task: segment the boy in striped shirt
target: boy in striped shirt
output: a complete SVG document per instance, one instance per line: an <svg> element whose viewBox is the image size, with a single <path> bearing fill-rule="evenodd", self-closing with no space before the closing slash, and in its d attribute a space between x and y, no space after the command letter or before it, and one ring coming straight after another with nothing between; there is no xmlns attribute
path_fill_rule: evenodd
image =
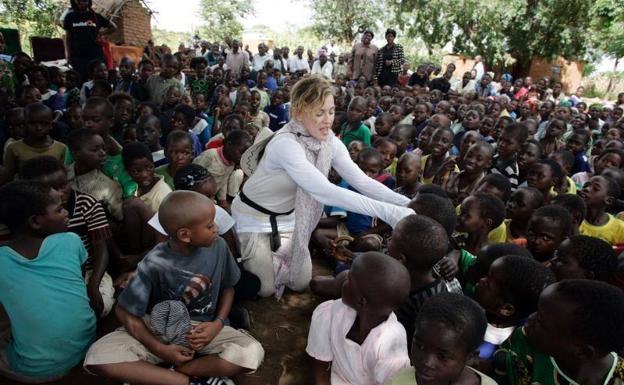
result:
<svg viewBox="0 0 624 385"><path fill-rule="evenodd" d="M105 317L110 311L114 303L114 291L112 279L106 272L109 259L107 245L107 241L112 235L103 206L91 195L73 190L68 180L66 169L61 161L51 156L41 156L29 160L24 163L21 175L22 179L39 181L48 185L60 193L63 206L68 212L69 221L67 230L76 234L81 238L89 256L82 267L87 284L87 292L93 309L99 317Z"/></svg>
<svg viewBox="0 0 624 385"><path fill-rule="evenodd" d="M511 184L512 192L518 187L518 179L519 171L517 159L517 155L526 141L528 136L528 128L522 123L514 123L507 126L503 129L498 141L497 154L493 157L492 164L491 173L498 173L508 178Z"/></svg>

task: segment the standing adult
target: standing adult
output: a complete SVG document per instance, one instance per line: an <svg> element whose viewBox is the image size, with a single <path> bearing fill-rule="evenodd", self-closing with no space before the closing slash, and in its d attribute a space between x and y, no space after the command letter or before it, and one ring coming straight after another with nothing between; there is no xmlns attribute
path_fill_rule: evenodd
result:
<svg viewBox="0 0 624 385"><path fill-rule="evenodd" d="M70 9L63 15L61 20L63 28L66 32L66 40L68 48L68 56L69 62L76 71L81 75L82 81L86 81L88 77L88 64L95 59L105 61L103 49L98 40L99 33L106 33L115 28L114 25L106 18L93 10L91 0L70 0Z"/></svg>
<svg viewBox="0 0 624 385"><path fill-rule="evenodd" d="M274 69L278 69L282 74L286 73L288 68L287 64L287 60L282 57L282 51L280 48L276 47L273 50L273 57Z"/></svg>
<svg viewBox="0 0 624 385"><path fill-rule="evenodd" d="M288 64L289 72L298 74L300 76L309 72L310 72L310 66L308 60L304 56L304 46L298 46L296 50L294 55L288 60Z"/></svg>
<svg viewBox="0 0 624 385"><path fill-rule="evenodd" d="M318 53L318 59L313 64L311 73L314 74L324 75L327 80L332 80L333 67L332 63L328 59L327 54L327 50L321 49Z"/></svg>
<svg viewBox="0 0 624 385"><path fill-rule="evenodd" d="M255 55L253 55L252 65L253 67L253 71L257 72L264 69L265 63L272 58L267 52L269 47L263 43L258 44L258 53Z"/></svg>
<svg viewBox="0 0 624 385"><path fill-rule="evenodd" d="M236 80L240 78L243 68L249 69L249 57L247 53L240 51L240 42L237 40L233 40L231 47L231 52L228 53L226 59L226 65L230 72L230 76Z"/></svg>
<svg viewBox="0 0 624 385"><path fill-rule="evenodd" d="M406 207L410 199L392 191L383 185L366 176L351 159L346 148L334 134L332 130L335 109L331 83L317 74L298 81L290 92L292 120L271 137L254 145L241 158L241 167L250 177L232 204L232 212L241 244L241 252L244 268L258 276L261 281L260 295L265 297L276 293L279 297L286 286L294 290L305 290L311 278L312 266L308 245L311 234L317 225L324 205L341 207L346 210L378 218L392 226L414 211ZM330 168L334 168L346 182L360 193L336 186L327 179Z"/></svg>
<svg viewBox="0 0 624 385"><path fill-rule="evenodd" d="M348 74L351 80L357 81L360 76L364 76L370 85L374 80L376 60L379 48L370 42L374 37L373 32L366 30L363 34L360 42L355 44L352 50L348 63L349 67Z"/></svg>
<svg viewBox="0 0 624 385"><path fill-rule="evenodd" d="M396 36L396 31L392 29L387 29L385 36L387 43L378 53L376 63L376 70L378 82L380 87L387 86L394 86L398 84L398 77L401 71L402 66L405 62L403 46L394 43Z"/></svg>
<svg viewBox="0 0 624 385"><path fill-rule="evenodd" d="M482 58L479 54L475 58L475 64L473 68L476 71L475 78L476 83L479 83L485 73L485 68L483 63Z"/></svg>

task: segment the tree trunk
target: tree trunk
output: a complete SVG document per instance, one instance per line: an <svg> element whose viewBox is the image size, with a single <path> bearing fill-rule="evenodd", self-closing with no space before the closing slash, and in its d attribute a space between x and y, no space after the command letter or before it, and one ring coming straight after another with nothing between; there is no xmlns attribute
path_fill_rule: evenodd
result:
<svg viewBox="0 0 624 385"><path fill-rule="evenodd" d="M607 95L610 92L613 84L613 80L615 76L617 68L618 67L620 58L616 58L613 70L609 77L609 82L606 91Z"/></svg>

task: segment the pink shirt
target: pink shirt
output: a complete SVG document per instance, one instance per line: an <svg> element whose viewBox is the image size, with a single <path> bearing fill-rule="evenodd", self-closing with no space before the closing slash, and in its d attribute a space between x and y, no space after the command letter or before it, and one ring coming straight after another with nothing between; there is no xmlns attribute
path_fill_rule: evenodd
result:
<svg viewBox="0 0 624 385"><path fill-rule="evenodd" d="M401 370L410 366L410 361L408 355L405 329L398 321L395 314L391 313L387 320L370 331L364 342L360 345L346 337L356 318L357 312L343 303L341 299L327 301L319 305L313 313L306 350L311 357L321 361L332 362L331 371L331 385L381 385L385 383Z"/></svg>

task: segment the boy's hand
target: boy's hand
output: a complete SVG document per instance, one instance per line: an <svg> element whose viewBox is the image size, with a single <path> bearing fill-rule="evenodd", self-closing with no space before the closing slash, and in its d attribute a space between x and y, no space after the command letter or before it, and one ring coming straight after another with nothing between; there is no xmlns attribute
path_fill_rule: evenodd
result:
<svg viewBox="0 0 624 385"><path fill-rule="evenodd" d="M457 156L449 156L444 160L442 165L441 170L444 170L448 172L454 171L455 168L457 164L458 158Z"/></svg>
<svg viewBox="0 0 624 385"><path fill-rule="evenodd" d="M104 303L98 286L92 285L88 285L87 289L87 293L90 300L90 305L93 310L98 318L99 318L102 313L104 309Z"/></svg>
<svg viewBox="0 0 624 385"><path fill-rule="evenodd" d="M172 344L167 345L163 345L159 350L157 355L164 361L168 363L176 365L180 365L192 360L194 355L194 351L183 346Z"/></svg>
<svg viewBox="0 0 624 385"><path fill-rule="evenodd" d="M454 278L458 271L458 266L452 258L445 256L436 264L437 269L439 273L445 280L450 281Z"/></svg>
<svg viewBox="0 0 624 385"><path fill-rule="evenodd" d="M217 320L212 322L203 322L194 327L186 336L187 339L191 346L194 351L199 351L205 346L209 344L218 334L222 330L223 326L221 322Z"/></svg>

